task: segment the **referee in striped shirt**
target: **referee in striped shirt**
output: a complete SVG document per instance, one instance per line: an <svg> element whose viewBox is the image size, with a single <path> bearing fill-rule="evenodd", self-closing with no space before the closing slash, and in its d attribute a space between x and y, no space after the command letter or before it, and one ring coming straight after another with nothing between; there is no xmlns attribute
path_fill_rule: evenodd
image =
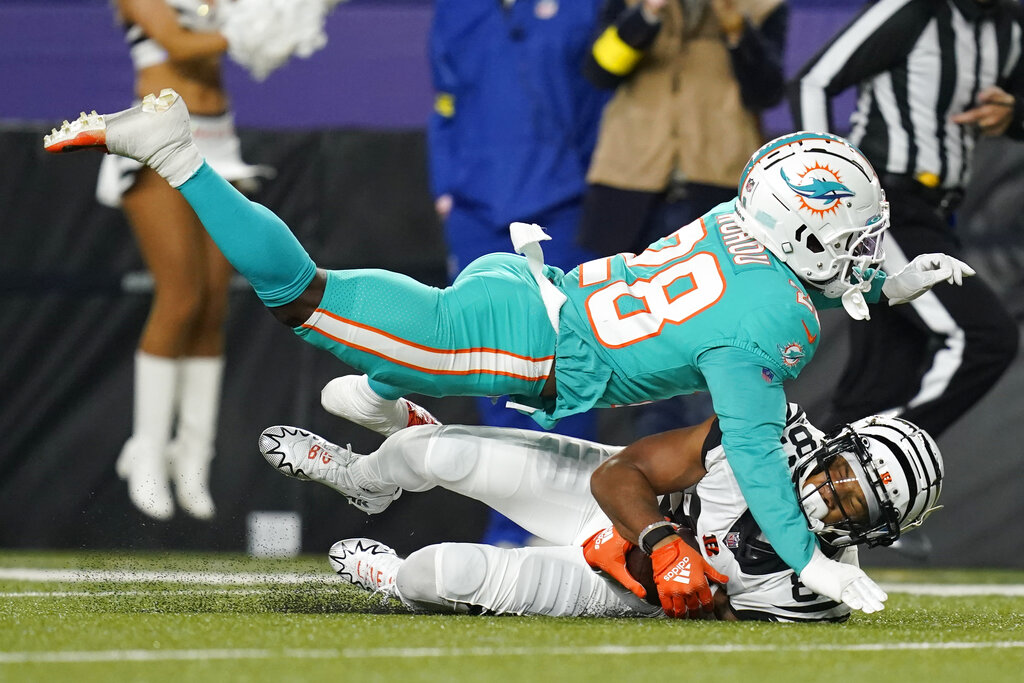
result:
<svg viewBox="0 0 1024 683"><path fill-rule="evenodd" d="M972 150L979 135L1002 135L1024 141L1024 13L1016 0L880 0L869 4L803 68L789 89L797 129L832 130L830 98L856 84L858 97L850 138L874 164L891 205L891 228L885 240L886 272L896 272L920 253L944 252L955 255L960 251L954 213L970 174ZM1001 376L1017 354L1018 327L991 288L978 277L965 279L962 287L939 286L907 306L874 308L870 322L851 326L851 355L833 398L833 422L847 422L866 414L892 410L937 436L979 400Z"/></svg>

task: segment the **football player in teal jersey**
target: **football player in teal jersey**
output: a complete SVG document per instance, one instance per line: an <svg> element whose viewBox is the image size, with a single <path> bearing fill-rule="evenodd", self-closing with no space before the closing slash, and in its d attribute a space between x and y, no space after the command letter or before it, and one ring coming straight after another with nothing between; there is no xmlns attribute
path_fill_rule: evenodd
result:
<svg viewBox="0 0 1024 683"><path fill-rule="evenodd" d="M801 132L771 141L755 153L741 177L738 198L656 242L640 255L620 254L586 263L567 274L543 264L540 242L548 238L538 226L512 224L512 241L519 254L491 254L471 263L447 289L437 289L385 270L319 270L285 224L269 210L246 199L206 164L193 143L187 111L176 92L166 90L131 109L111 115L86 114L45 138L44 148L55 153L93 146L146 163L182 193L228 260L247 279L273 314L309 343L326 350L367 375L334 380L323 391L326 409L386 434L434 419L402 394L511 396L543 426L576 412L700 391L710 392L722 431L722 442L750 510L778 554L812 591L859 609L879 609L879 590L862 571L825 558L805 523L791 485L780 442L787 407L782 381L796 376L813 355L820 332L816 307L841 304L854 318L867 318L867 304L884 295L891 304L911 300L942 280L957 282L974 271L942 253L921 256L890 278L881 273L881 237L888 226L888 207L873 169L861 153L838 136ZM707 584L699 555L692 560L693 594Z"/></svg>

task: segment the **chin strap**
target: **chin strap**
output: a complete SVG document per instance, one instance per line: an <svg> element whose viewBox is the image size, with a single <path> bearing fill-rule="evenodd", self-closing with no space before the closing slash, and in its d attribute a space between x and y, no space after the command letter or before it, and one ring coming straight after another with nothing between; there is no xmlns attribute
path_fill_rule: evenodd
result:
<svg viewBox="0 0 1024 683"><path fill-rule="evenodd" d="M841 297L844 309L855 320L870 320L870 314L867 303L864 297L864 291L870 290L870 283L864 283L849 288Z"/></svg>

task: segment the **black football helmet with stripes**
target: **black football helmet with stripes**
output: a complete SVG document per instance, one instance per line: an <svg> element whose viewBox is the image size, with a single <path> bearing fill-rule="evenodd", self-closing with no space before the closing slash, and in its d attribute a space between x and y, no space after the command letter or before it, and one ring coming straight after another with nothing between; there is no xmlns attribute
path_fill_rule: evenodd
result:
<svg viewBox="0 0 1024 683"><path fill-rule="evenodd" d="M920 525L929 514L938 509L937 502L941 491L944 468L941 454L934 440L922 429L903 419L876 415L862 419L834 430L819 449L797 461L793 476L798 493L802 498L813 496L815 492L800 493L807 478L817 471L829 472L829 463L839 456L847 460L865 494L868 511L868 520L855 519L844 511L842 521L825 527L821 521L808 516L810 527L834 546L864 544L869 547L892 544L904 532ZM800 500L806 516L808 505ZM829 475L827 485L834 486Z"/></svg>

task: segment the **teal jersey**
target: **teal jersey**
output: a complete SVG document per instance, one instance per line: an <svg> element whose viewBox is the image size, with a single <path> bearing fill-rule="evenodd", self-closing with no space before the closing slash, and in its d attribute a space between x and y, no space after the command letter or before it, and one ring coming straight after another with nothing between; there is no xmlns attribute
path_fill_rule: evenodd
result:
<svg viewBox="0 0 1024 683"><path fill-rule="evenodd" d="M816 351L820 329L816 307L802 284L786 266L738 227L730 203L720 205L702 218L655 243L640 255L620 254L581 265L561 279L561 289L569 299L561 309L562 333L592 339L591 350L612 371L594 406L630 404L709 389L699 367L701 355L715 348L729 347L745 351L765 368L765 376L782 380L796 377Z"/></svg>
<svg viewBox="0 0 1024 683"><path fill-rule="evenodd" d="M787 410L782 381L796 377L816 351L820 333L817 310L806 290L790 269L739 228L729 202L650 246L642 255L621 254L585 263L559 280L560 288L569 299L562 308L555 367L559 404L566 395L579 405L560 405L549 415L557 419L560 409L577 410L584 405L608 406L655 400L698 391L709 391L721 425L723 445L752 513L780 556L793 568L800 571L811 556L815 541L797 504L780 440ZM607 367L605 374L595 376L593 369Z"/></svg>

